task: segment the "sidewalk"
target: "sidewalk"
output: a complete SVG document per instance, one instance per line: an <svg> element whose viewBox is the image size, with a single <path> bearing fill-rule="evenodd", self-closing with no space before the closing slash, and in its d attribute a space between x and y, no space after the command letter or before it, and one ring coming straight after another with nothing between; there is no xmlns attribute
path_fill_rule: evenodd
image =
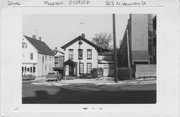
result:
<svg viewBox="0 0 180 117"><path fill-rule="evenodd" d="M131 80L119 81L116 83L115 84L114 80L110 80L102 79L103 80L99 79L98 80L96 79L76 79L72 80L63 80L58 83L63 84L88 84L103 85L110 85L114 84L114 85L118 84L119 86L119 84L124 85L137 85L152 84L156 84L156 80Z"/></svg>
<svg viewBox="0 0 180 117"><path fill-rule="evenodd" d="M156 80L154 79L155 80L150 79L152 80L130 80L118 81L116 84L113 77L95 78L97 79L79 79L67 80L63 80L55 82L46 82L44 77L40 77L42 78L38 78L31 82L31 84L48 85L54 85L59 86L63 85L78 84L86 84L101 85L139 85L152 84L156 84Z"/></svg>

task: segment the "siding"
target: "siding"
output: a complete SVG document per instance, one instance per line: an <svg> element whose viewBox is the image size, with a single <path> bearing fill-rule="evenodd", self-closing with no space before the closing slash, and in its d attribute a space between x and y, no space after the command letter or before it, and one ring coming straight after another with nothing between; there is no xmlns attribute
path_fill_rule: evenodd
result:
<svg viewBox="0 0 180 117"><path fill-rule="evenodd" d="M81 59L81 62L85 63L84 64L84 73L87 73L87 63L92 63L92 68L96 68L98 67L97 63L98 65L98 54L96 49L90 45L83 41L81 42L83 42L81 46L80 45L80 49L83 49L83 59ZM79 46L78 41L76 42L70 46L66 48L65 53L65 61L69 60L68 59L69 53L69 49L73 49L73 55L74 53L73 60L75 62L77 62L77 75L79 75L79 67L78 52ZM87 59L87 49L92 49L92 59L90 60ZM68 69L66 69L66 76L68 73Z"/></svg>
<svg viewBox="0 0 180 117"><path fill-rule="evenodd" d="M134 14L132 15L131 16L131 32L132 38L131 36L132 42L132 50L147 50L148 52L148 15L146 14Z"/></svg>
<svg viewBox="0 0 180 117"><path fill-rule="evenodd" d="M40 54L38 53L36 48L28 41L27 42L27 38L26 40L24 37L22 42L25 42L27 44L27 48L22 48L22 66L25 67L29 68L32 67L36 67L36 71L35 69L36 72L32 74L35 75L37 77L46 75L48 72L53 70L54 64L54 56ZM47 57L46 62L45 60L43 64L42 62L42 58L44 55L44 59L46 55ZM30 53L33 53L33 60L30 59ZM50 58L51 56L51 60Z"/></svg>
<svg viewBox="0 0 180 117"><path fill-rule="evenodd" d="M25 39L24 38L22 42L25 42L27 44L27 48L22 48L22 63L37 63L37 50ZM30 53L33 53L33 60L30 60Z"/></svg>
<svg viewBox="0 0 180 117"><path fill-rule="evenodd" d="M54 64L54 57L52 56L40 54L38 54L37 59L38 60L37 65L37 74L38 72L37 76L42 76L47 75L48 72L53 70ZM44 56L44 64L42 60L42 59ZM47 56L46 60L45 57L45 56ZM51 59L48 58L51 57Z"/></svg>

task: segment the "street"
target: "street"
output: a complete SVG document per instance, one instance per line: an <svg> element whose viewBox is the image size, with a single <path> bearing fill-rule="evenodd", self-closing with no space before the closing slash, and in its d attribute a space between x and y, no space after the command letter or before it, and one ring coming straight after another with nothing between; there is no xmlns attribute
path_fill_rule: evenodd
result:
<svg viewBox="0 0 180 117"><path fill-rule="evenodd" d="M85 83L81 83L63 84L57 85L59 83L55 82L51 82L47 84L32 84L24 83L22 86L22 103L25 104L84 104L110 104L137 103L146 103L144 104L152 103L156 103L156 84L151 84L131 85L113 84L101 84Z"/></svg>

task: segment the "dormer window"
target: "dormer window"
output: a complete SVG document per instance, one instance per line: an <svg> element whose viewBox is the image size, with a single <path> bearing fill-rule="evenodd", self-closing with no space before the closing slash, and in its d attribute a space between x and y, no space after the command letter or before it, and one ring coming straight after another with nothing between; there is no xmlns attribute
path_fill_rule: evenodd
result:
<svg viewBox="0 0 180 117"><path fill-rule="evenodd" d="M22 42L22 48L27 48L27 44L24 42Z"/></svg>

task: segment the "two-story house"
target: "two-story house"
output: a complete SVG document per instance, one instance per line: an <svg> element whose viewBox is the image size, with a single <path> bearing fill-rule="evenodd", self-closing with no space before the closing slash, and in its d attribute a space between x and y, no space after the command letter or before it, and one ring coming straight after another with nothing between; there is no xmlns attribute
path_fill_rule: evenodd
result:
<svg viewBox="0 0 180 117"><path fill-rule="evenodd" d="M101 53L109 50L103 49L101 48L85 38L85 34L81 34L83 35L79 36L66 44L60 48L64 49L65 56L64 57L65 62L64 63L65 75L70 76L82 76L80 75L88 73L90 74L92 69L94 68L98 68L98 57L99 53Z"/></svg>
<svg viewBox="0 0 180 117"><path fill-rule="evenodd" d="M59 73L63 73L64 65L64 52L61 51L56 48L58 47L55 47L55 49L53 51L55 55L54 56L54 68L52 68L56 71L59 71Z"/></svg>
<svg viewBox="0 0 180 117"><path fill-rule="evenodd" d="M52 69L54 66L54 52L50 49L46 43L41 40L41 37L38 38L38 40L34 34L33 37L23 36L22 41L22 75L27 74L31 74L37 77L47 75L48 72L54 70Z"/></svg>

